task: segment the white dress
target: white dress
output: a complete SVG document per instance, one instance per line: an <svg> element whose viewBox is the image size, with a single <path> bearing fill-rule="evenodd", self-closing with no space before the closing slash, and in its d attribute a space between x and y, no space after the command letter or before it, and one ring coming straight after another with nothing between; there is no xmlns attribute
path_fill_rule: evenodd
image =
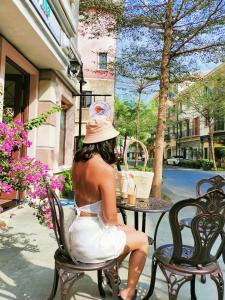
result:
<svg viewBox="0 0 225 300"><path fill-rule="evenodd" d="M104 224L102 217L101 200L94 203L80 207L75 206L72 210L67 222L69 237L69 246L71 255L77 260L84 263L97 263L101 262L118 257L122 252L125 246L126 242L126 236L124 231L120 229L116 226L108 225ZM87 216L83 217L80 217L80 211L87 212L96 213L97 216L91 217Z"/></svg>

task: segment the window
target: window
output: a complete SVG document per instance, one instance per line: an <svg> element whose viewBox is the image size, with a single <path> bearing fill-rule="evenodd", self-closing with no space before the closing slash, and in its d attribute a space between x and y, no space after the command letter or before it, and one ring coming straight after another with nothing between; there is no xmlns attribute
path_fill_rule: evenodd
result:
<svg viewBox="0 0 225 300"><path fill-rule="evenodd" d="M86 108L90 107L90 106L92 102L92 91L83 91L82 104L82 108Z"/></svg>
<svg viewBox="0 0 225 300"><path fill-rule="evenodd" d="M105 52L100 52L99 55L99 69L103 70L106 69L107 69L107 53Z"/></svg>
<svg viewBox="0 0 225 300"><path fill-rule="evenodd" d="M62 103L62 108L60 118L60 133L59 156L59 165L64 165L65 161L65 148L66 130L66 114L65 103Z"/></svg>
<svg viewBox="0 0 225 300"><path fill-rule="evenodd" d="M190 130L190 122L188 118L186 121L186 136L189 136Z"/></svg>
<svg viewBox="0 0 225 300"><path fill-rule="evenodd" d="M182 122L183 121L179 122L178 126L179 134L179 138L182 138Z"/></svg>
<svg viewBox="0 0 225 300"><path fill-rule="evenodd" d="M192 119L192 135L196 135L195 136L200 134L200 118L199 116Z"/></svg>
<svg viewBox="0 0 225 300"><path fill-rule="evenodd" d="M220 118L216 118L214 121L214 131L224 131L225 127L224 117L218 117Z"/></svg>
<svg viewBox="0 0 225 300"><path fill-rule="evenodd" d="M204 148L204 159L208 159L208 148Z"/></svg>

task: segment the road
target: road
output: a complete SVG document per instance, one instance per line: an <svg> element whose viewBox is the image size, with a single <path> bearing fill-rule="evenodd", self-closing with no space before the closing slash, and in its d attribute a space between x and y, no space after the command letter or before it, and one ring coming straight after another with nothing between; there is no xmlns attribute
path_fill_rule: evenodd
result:
<svg viewBox="0 0 225 300"><path fill-rule="evenodd" d="M164 169L163 174L163 189L164 193L171 197L174 203L175 202L179 200L195 196L195 186L198 181L204 178L209 178L214 176L218 174L225 176L225 171L221 172L203 171L204 170L194 169L186 169L178 167L170 167L166 166Z"/></svg>

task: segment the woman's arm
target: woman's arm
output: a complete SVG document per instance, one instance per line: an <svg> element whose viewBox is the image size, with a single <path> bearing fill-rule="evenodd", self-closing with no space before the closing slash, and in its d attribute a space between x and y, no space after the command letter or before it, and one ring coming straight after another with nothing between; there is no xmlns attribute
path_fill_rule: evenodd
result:
<svg viewBox="0 0 225 300"><path fill-rule="evenodd" d="M104 219L105 224L112 225L118 225L117 209L116 204L116 184L115 173L114 169L110 166L106 166L102 171L99 180L99 185L102 203L103 221Z"/></svg>

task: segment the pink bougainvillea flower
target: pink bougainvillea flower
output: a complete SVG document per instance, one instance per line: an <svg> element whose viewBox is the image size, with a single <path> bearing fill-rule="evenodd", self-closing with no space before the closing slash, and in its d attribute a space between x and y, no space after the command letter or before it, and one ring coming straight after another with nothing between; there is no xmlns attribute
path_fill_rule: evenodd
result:
<svg viewBox="0 0 225 300"><path fill-rule="evenodd" d="M51 209L47 200L46 201L47 193L44 178L47 180L51 188L55 190L62 190L64 182L64 178L61 176L56 177L52 175L48 166L40 161L27 156L15 159L12 155L12 153L19 150L24 146L28 147L32 144L28 139L28 132L25 130L24 125L21 121L17 120L9 123L0 122L0 193L10 193L13 191L23 191L26 197L28 204L35 209L34 213L40 223L45 225L52 229ZM12 213L10 217L14 217Z"/></svg>

